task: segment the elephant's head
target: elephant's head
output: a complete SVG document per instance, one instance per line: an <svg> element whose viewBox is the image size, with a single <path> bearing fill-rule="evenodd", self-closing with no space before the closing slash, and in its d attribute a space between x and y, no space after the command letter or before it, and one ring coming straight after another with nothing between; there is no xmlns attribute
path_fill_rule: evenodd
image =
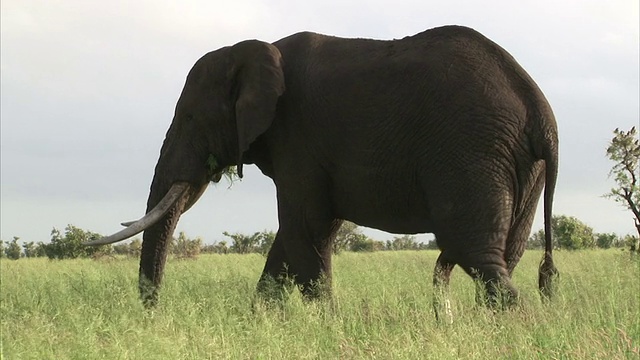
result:
<svg viewBox="0 0 640 360"><path fill-rule="evenodd" d="M157 296L156 290L161 281L169 243L180 215L191 207L202 194L211 180L216 181L220 179L220 174L231 166L238 165L238 174L242 177L242 157L254 140L269 128L275 116L277 101L284 90L284 80L281 55L278 49L270 44L254 40L246 41L208 53L198 60L189 73L183 90L176 106L174 117L163 144L156 167L147 204L147 215L137 221L124 224L127 228L113 235L88 243L94 245L108 244L124 240L144 230L140 269L140 286L142 299L148 304L154 304Z"/></svg>

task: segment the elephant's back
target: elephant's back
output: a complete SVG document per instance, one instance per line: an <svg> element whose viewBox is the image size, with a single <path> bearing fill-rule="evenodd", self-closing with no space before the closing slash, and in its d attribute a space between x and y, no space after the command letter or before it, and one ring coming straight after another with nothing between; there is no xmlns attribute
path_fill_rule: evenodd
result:
<svg viewBox="0 0 640 360"><path fill-rule="evenodd" d="M502 98L517 91L528 93L518 95L524 98L538 88L526 72L508 52L475 30L460 26L446 26L427 30L415 35L396 40L381 40L354 38L343 38L308 32L297 33L273 43L282 53L287 89L314 99L325 99L327 103L334 100L357 99L374 99L384 95L403 100L414 98L416 93L421 96L453 96L462 92L478 97L496 95Z"/></svg>
<svg viewBox="0 0 640 360"><path fill-rule="evenodd" d="M426 142L444 145L453 134L477 146L479 151L493 150L497 144L508 148L523 138L531 108L541 108L540 102L547 103L533 81L506 51L473 29L456 25L433 29L398 40L347 39L307 32L299 33L274 43L282 52L286 89L279 104L282 118L295 118L303 121L288 124L311 139L326 134L326 139L350 139L343 144L336 140L333 148L355 149L377 149L382 144L398 148L398 153L430 152L421 145ZM485 132L488 139L480 137Z"/></svg>

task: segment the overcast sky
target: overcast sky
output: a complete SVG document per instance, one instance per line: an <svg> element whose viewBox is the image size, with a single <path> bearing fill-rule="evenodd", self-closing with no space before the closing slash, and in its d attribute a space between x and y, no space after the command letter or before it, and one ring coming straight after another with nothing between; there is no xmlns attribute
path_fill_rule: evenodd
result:
<svg viewBox="0 0 640 360"><path fill-rule="evenodd" d="M27 241L49 241L51 228L62 229L68 224L105 234L119 230L120 221L136 219L143 214L155 163L185 78L193 63L206 52L252 38L272 42L293 33L306 30L338 36L386 39L401 38L439 25L456 24L471 26L506 48L530 74L546 95L556 114L560 140L560 170L554 212L578 217L599 232L634 233L632 215L614 201L600 197L615 184L607 176L611 165L604 152L615 128L627 129L639 123L639 0L511 1L343 1L326 0L314 2L265 0L237 1L184 0L180 1L1 0L1 238L6 241L17 235ZM245 179L229 188L226 184L211 186L201 200L181 219L178 228L192 237L202 236L207 243L223 239L222 231L247 233L277 228L274 185L253 166L245 168ZM367 234L384 241L393 235L367 230ZM542 226L541 209L537 210L534 230Z"/></svg>

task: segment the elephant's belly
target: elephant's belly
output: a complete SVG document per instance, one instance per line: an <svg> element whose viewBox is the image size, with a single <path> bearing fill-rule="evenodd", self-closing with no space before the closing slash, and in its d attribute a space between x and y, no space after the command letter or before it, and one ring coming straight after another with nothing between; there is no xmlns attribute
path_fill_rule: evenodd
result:
<svg viewBox="0 0 640 360"><path fill-rule="evenodd" d="M350 218L345 219L353 222L359 225L397 234L408 234L431 233L434 231L430 223L429 219L423 218L417 219L419 218L404 217L399 215L394 217L392 216L385 218L373 219L375 218L366 218L361 220L357 218L350 219Z"/></svg>
<svg viewBox="0 0 640 360"><path fill-rule="evenodd" d="M426 233L433 232L433 226L427 201L420 191L400 191L393 193L383 193L362 187L343 194L338 193L334 194L334 209L338 218L354 222L359 225L377 229L391 233L406 234Z"/></svg>

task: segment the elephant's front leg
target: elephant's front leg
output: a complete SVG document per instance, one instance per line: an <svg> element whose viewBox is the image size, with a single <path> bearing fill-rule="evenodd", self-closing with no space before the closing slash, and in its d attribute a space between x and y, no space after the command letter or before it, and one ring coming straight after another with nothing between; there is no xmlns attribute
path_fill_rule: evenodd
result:
<svg viewBox="0 0 640 360"><path fill-rule="evenodd" d="M330 298L332 285L332 246L333 238L337 230L340 226L341 222L326 221L321 227L319 223L312 227L304 226L299 229L300 231L285 232L283 236L284 248L287 255L288 263L288 270L296 284L299 286L303 296L308 299ZM312 232L311 228L315 228Z"/></svg>
<svg viewBox="0 0 640 360"><path fill-rule="evenodd" d="M265 266L257 286L257 294L266 300L283 300L291 290L293 284L291 280L291 276L288 267L289 267L283 244L282 237L278 234L275 239L268 254Z"/></svg>
<svg viewBox="0 0 640 360"><path fill-rule="evenodd" d="M445 253L441 253L437 260L434 271L433 282L434 287L433 304L436 320L439 322L444 320L447 324L453 324L453 316L449 296L449 284L451 273L455 265L455 263L448 260Z"/></svg>
<svg viewBox="0 0 640 360"><path fill-rule="evenodd" d="M330 211L328 196L319 192L310 194L308 193L298 196L278 194L278 205L280 226L277 236L277 247L269 254L270 258L264 272L268 274L281 270L283 266L299 287L304 297L308 299L331 297L331 285L332 271L331 267L332 245L334 238L343 221L334 219Z"/></svg>

